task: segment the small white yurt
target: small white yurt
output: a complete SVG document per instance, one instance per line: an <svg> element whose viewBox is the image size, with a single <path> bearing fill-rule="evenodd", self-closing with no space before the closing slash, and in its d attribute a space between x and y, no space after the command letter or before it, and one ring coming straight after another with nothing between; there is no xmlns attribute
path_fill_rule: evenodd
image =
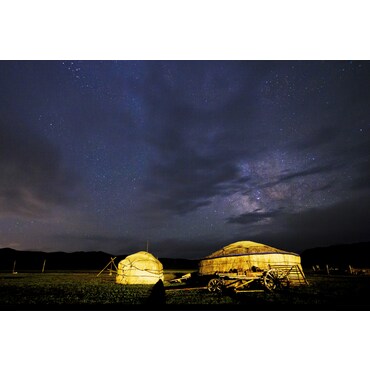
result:
<svg viewBox="0 0 370 370"><path fill-rule="evenodd" d="M128 256L123 260L119 261L116 278L116 283L121 284L156 284L160 280L164 281L163 267L162 263L151 254L147 252L141 251L134 254Z"/></svg>

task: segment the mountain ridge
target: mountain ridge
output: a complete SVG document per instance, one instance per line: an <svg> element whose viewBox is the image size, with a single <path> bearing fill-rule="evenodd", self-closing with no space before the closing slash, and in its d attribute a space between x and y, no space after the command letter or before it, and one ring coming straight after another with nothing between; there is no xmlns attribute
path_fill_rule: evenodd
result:
<svg viewBox="0 0 370 370"><path fill-rule="evenodd" d="M339 267L348 267L349 264L353 267L364 268L370 267L370 241L362 242L343 244L338 244L327 246L310 248L305 250L300 254L303 267L310 267L313 265L326 265L326 264Z"/></svg>
<svg viewBox="0 0 370 370"><path fill-rule="evenodd" d="M114 255L106 252L98 251L54 252L32 251L23 251L8 248L0 248L0 270L5 270L12 271L15 262L16 262L15 271L41 271L46 258L45 271L56 270L100 270L111 261L109 260L115 257L115 263L118 264L118 262L127 257L128 254L120 255ZM159 258L165 269L197 269L198 260L185 259L181 258Z"/></svg>

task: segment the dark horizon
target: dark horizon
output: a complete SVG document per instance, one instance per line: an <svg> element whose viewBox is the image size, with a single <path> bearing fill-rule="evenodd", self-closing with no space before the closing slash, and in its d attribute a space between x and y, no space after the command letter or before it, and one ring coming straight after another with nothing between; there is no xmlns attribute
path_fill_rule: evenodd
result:
<svg viewBox="0 0 370 370"><path fill-rule="evenodd" d="M308 252L315 252L316 250L320 250L319 253L324 252L324 250L330 250L332 256L336 257L333 253L333 248L338 248L342 253L345 247L346 253L351 252L348 248L355 247L357 252L360 250L357 248L366 248L370 245L370 241L364 241L362 242L343 243L332 245L322 245L312 246L304 249L300 251L294 251L284 250L288 252L298 253L296 254L302 255ZM6 247L4 248L0 248L0 251L4 251L8 250L13 252L22 254L24 252L39 254L40 253L52 254L57 253L55 254L90 253L94 253L98 254L103 253L107 254L111 256L122 257L129 255L129 253L123 253L117 254L111 253L107 251L99 250L75 250L71 251L55 250L49 251L45 250L31 249L21 249ZM208 256L205 255L197 258L175 257L169 257L165 255L160 255L156 254L155 250L152 250L144 248L138 248L129 252L131 253L136 253L142 251L147 251L152 254L158 259L181 260L189 260L198 261ZM213 248L213 250L211 246L210 251L213 252L217 251L217 247ZM361 262L367 262L367 257L365 260L361 260ZM227 245L218 246L219 249Z"/></svg>
<svg viewBox="0 0 370 370"><path fill-rule="evenodd" d="M112 254L128 254L145 249L149 240L149 251L165 257L198 259L232 242L250 240L299 253L308 248L369 241L370 167L370 62L356 61L0 61L0 248L46 251L100 251Z"/></svg>

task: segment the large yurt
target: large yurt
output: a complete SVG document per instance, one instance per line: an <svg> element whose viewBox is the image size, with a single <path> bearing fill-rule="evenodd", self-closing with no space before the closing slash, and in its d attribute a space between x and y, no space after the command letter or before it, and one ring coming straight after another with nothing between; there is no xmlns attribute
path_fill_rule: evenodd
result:
<svg viewBox="0 0 370 370"><path fill-rule="evenodd" d="M134 254L128 256L124 259L120 261L117 267L116 283L123 284L156 284L160 280L164 281L163 267L162 263L151 254L147 252L141 251Z"/></svg>
<svg viewBox="0 0 370 370"><path fill-rule="evenodd" d="M209 255L200 261L199 266L199 275L212 275L228 273L234 273L252 276L261 272L277 267L292 266L296 272L304 278L303 271L301 265L301 259L299 255L295 253L281 250L267 245L258 243L251 241L238 241L222 248Z"/></svg>

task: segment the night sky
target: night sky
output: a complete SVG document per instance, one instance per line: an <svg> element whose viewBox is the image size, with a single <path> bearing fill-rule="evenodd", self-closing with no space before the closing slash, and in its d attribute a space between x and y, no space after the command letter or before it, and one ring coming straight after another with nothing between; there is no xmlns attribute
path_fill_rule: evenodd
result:
<svg viewBox="0 0 370 370"><path fill-rule="evenodd" d="M21 250L66 251L103 251L114 254L126 254L145 249L149 240L149 251L160 257L201 258L227 244L240 240L250 240L297 252L312 247L370 240L370 61L345 61L0 61L0 248L8 247Z"/></svg>

